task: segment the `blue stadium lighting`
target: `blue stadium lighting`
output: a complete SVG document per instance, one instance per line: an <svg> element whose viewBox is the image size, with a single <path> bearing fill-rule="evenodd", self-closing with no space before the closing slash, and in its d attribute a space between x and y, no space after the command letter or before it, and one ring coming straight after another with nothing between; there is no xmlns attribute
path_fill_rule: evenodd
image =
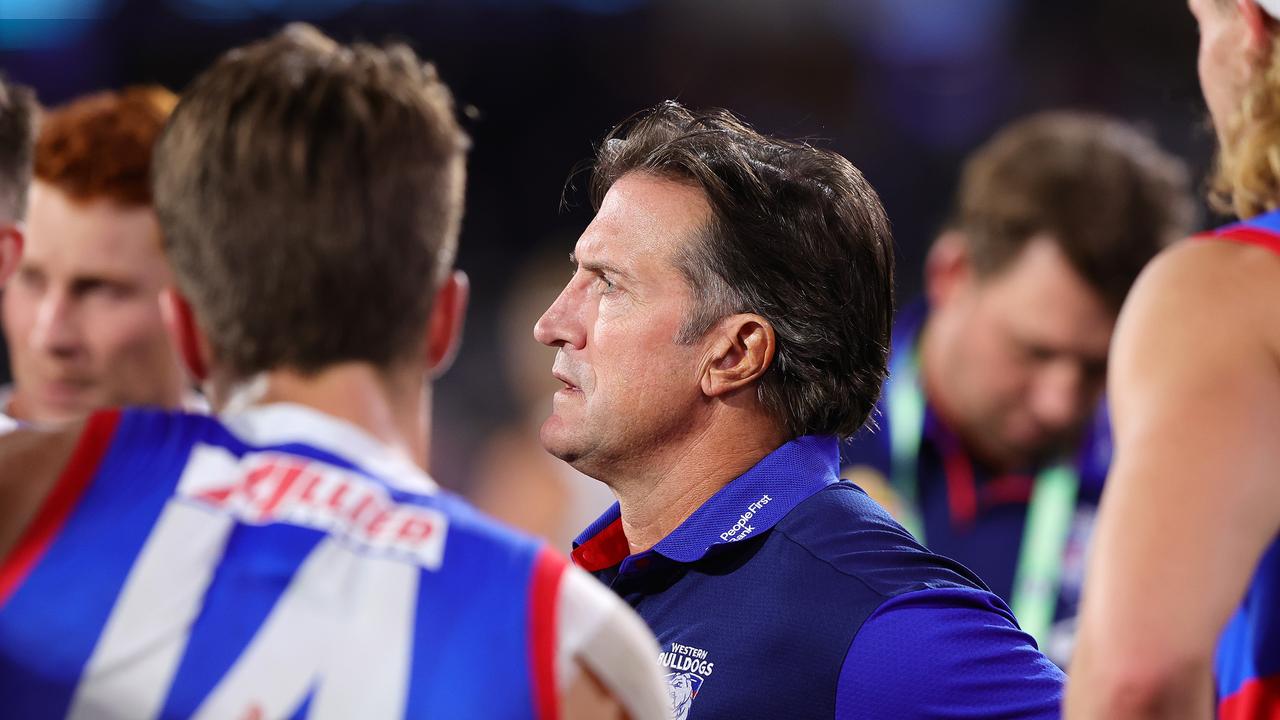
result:
<svg viewBox="0 0 1280 720"><path fill-rule="evenodd" d="M263 16L277 17L283 19L313 20L333 16L362 4L361 0L169 0L170 5L178 12L192 18L217 21L246 19Z"/></svg>
<svg viewBox="0 0 1280 720"><path fill-rule="evenodd" d="M0 5L0 21L23 20L72 20L95 19L103 16L107 5L115 3L105 0L4 0Z"/></svg>
<svg viewBox="0 0 1280 720"><path fill-rule="evenodd" d="M14 49L57 46L67 44L83 33L90 24L105 16L116 4L115 0L1 0L0 5L0 49Z"/></svg>

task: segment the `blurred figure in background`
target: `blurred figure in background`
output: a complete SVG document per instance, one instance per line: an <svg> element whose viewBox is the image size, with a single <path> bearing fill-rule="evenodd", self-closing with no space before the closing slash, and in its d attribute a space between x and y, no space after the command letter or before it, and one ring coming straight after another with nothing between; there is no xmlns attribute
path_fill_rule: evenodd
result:
<svg viewBox="0 0 1280 720"><path fill-rule="evenodd" d="M1101 407L1108 348L1117 312L1137 273L1162 247L1189 232L1193 214L1186 168L1149 138L1119 121L1092 115L1058 112L1029 117L1004 129L967 161L961 178L952 219L932 247L925 268L926 298L903 309L895 323L890 377L879 403L880 428L865 429L843 448L843 474L879 497L931 550L964 563L1010 604L1020 623L1060 665L1069 657L1084 565L1084 551L1111 454L1106 417Z"/></svg>
<svg viewBox="0 0 1280 720"><path fill-rule="evenodd" d="M575 536L615 500L607 486L578 472L568 464L545 451L538 439L538 429L549 411L550 397L563 384L545 370L554 360L555 349L530 340L530 329L559 293L565 281L565 252L558 243L553 250L544 250L523 264L502 307L501 326L502 355L511 391L519 406L512 423L498 429L487 441L479 461L473 496L477 505L500 520L549 540L554 546L567 552Z"/></svg>
<svg viewBox="0 0 1280 720"><path fill-rule="evenodd" d="M34 92L25 86L10 82L0 73L0 287L2 287L18 263L23 243L23 222L32 170L32 157L39 111ZM13 428L15 424L4 412L4 408L0 406L0 433Z"/></svg>
<svg viewBox="0 0 1280 720"><path fill-rule="evenodd" d="M668 702L652 659L658 650L637 616L592 579L542 543L499 526L439 488L425 472L431 431L431 377L449 365L468 300L466 277L453 269L463 205L468 138L457 123L451 91L407 46L339 45L309 26L292 26L274 37L226 53L190 84L156 148L156 204L176 282L164 295L183 359L206 388L219 416L133 408L102 410L64 429L20 429L0 439L0 692L9 717L248 718L628 718L666 720Z"/></svg>
<svg viewBox="0 0 1280 720"><path fill-rule="evenodd" d="M1190 0L1200 29L1199 76L1221 147L1213 200L1244 220L1169 249L1143 274L1120 319L1110 376L1117 454L1100 511L1067 707L1071 718L1213 718L1228 720L1280 718L1280 210L1280 0Z"/></svg>
<svg viewBox="0 0 1280 720"><path fill-rule="evenodd" d="M160 291L172 281L151 196L150 171L152 148L177 98L160 87L139 87L87 96L50 111L43 119L36 144L22 257L3 297L3 321L15 384L0 397L0 409L21 421L39 423L61 422L81 417L97 408L124 404L177 407L183 404L187 381L164 327L158 299Z"/></svg>

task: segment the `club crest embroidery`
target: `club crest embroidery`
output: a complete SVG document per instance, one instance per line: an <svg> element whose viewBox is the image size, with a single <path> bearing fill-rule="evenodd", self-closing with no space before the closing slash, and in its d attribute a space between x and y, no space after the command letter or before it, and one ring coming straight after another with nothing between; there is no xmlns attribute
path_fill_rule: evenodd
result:
<svg viewBox="0 0 1280 720"><path fill-rule="evenodd" d="M669 696L673 710L673 720L687 720L691 705L698 695L705 681L714 672L714 663L709 661L709 655L704 649L672 642L666 651L660 653L659 660L662 667L670 672L665 677L668 687Z"/></svg>

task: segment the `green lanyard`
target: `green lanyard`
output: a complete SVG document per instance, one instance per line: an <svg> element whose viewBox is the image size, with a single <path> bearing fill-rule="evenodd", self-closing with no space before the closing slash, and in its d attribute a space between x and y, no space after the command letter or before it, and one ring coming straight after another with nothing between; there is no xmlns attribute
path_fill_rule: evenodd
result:
<svg viewBox="0 0 1280 720"><path fill-rule="evenodd" d="M1063 558L1075 511L1079 482L1078 472L1069 462L1058 462L1037 473L1029 504L1012 591L1011 608L1021 627L1043 647L1052 626L1061 580ZM902 524L923 544L927 543L918 503L918 461L924 429L926 403L919 376L916 351L897 353L886 392L891 446L891 482L902 499Z"/></svg>

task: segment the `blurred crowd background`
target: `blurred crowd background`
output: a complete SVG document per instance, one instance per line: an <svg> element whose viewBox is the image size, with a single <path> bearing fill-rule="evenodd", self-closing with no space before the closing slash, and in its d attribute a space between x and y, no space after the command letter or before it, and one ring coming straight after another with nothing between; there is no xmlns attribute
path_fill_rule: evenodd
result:
<svg viewBox="0 0 1280 720"><path fill-rule="evenodd" d="M1139 124L1204 177L1213 147L1196 81L1196 27L1184 4L1161 0L492 0L0 0L0 67L14 80L36 87L43 105L54 105L89 91L155 82L177 91L226 48L272 32L288 20L308 20L341 41L403 39L436 63L464 109L473 146L460 263L473 282L471 313L462 354L437 392L433 469L443 483L483 500L501 497L536 527L541 502L549 516L566 501L584 505L571 524L593 519L608 495L547 494L530 481L527 496L493 492L507 477L560 473L532 442L557 383L549 374L553 351L532 341L531 325L571 273L567 254L591 215L583 183L570 181L609 127L636 111L671 97L693 107L727 106L764 132L807 139L850 157L880 192L894 225L899 252L898 296L903 303L919 292L921 257L944 219L962 158L1010 119L1044 108L1099 110Z"/></svg>

